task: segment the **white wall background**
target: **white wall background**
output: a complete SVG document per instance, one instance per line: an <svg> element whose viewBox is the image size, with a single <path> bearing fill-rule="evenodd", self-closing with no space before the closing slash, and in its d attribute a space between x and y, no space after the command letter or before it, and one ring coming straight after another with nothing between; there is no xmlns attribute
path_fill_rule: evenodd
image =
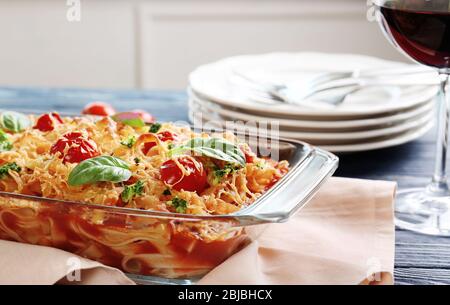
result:
<svg viewBox="0 0 450 305"><path fill-rule="evenodd" d="M68 8L65 0L0 0L0 85L71 87L108 88L153 88L170 89L185 88L187 74L198 65L230 55L258 53L276 51L314 51L358 53L378 56L389 59L404 60L387 42L374 22L368 22L366 18L367 6L365 0L161 0L81 0L81 22L68 22L66 16Z"/></svg>

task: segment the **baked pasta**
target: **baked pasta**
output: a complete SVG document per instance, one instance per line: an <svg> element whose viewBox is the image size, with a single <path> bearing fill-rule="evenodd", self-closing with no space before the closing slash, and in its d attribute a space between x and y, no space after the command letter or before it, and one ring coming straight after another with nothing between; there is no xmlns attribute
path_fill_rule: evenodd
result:
<svg viewBox="0 0 450 305"><path fill-rule="evenodd" d="M242 228L220 222L180 221L169 216L155 218L113 213L91 205L108 206L157 212L196 215L219 215L233 213L251 204L288 172L288 162L257 157L246 143L242 143L231 133L210 134L193 132L189 127L155 122L136 112L121 113L102 117L85 116L75 117L62 117L55 112L37 116L28 116L14 112L3 112L0 117L0 191L60 200L61 204L28 201L12 197L0 197L0 238L56 247L120 268L127 272L171 277L182 277L204 274L250 241ZM89 208L70 204L65 201L89 204Z"/></svg>

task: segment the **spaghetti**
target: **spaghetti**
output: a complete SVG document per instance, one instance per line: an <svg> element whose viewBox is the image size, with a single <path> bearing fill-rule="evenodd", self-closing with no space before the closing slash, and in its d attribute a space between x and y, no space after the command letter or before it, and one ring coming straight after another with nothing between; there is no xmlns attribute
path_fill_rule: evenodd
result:
<svg viewBox="0 0 450 305"><path fill-rule="evenodd" d="M205 133L197 134L189 128L167 123L150 126L136 124L132 121L117 121L112 118L74 117L61 118L56 114L47 114L45 118L29 116L31 124L22 130L6 134L12 148L0 152L0 191L16 193L60 200L145 210L196 215L216 215L233 213L251 204L288 172L287 161L276 161L257 157L245 143L240 143L236 136L228 133L209 135ZM0 238L60 248L87 257L132 273L154 275L173 278L199 275L208 271L249 242L248 232L229 223L213 222L180 221L175 218L147 218L122 214L65 203L34 202L12 197L0 197ZM92 175L100 180L79 185L71 183L70 176L84 162L104 157L115 158L126 164L129 175L122 181L108 181L104 173ZM190 141L198 142L202 142L223 141L236 148L231 156L211 153L212 147L208 147L205 154L192 154L194 149L176 150ZM238 159L242 155L243 162L233 162L233 156Z"/></svg>

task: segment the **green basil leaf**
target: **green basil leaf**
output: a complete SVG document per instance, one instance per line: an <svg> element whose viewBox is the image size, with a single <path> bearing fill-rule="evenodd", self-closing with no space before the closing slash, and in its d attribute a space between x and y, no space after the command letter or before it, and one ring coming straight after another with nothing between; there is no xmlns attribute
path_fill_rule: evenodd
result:
<svg viewBox="0 0 450 305"><path fill-rule="evenodd" d="M137 119L131 119L123 120L122 123L126 125L128 125L132 127L143 127L145 126L145 122L140 118L135 118Z"/></svg>
<svg viewBox="0 0 450 305"><path fill-rule="evenodd" d="M1 129L0 130L0 142L3 142L8 141L8 137L6 133Z"/></svg>
<svg viewBox="0 0 450 305"><path fill-rule="evenodd" d="M31 126L31 122L29 118L25 115L17 112L11 111L6 111L0 114L0 127L15 133L18 132L22 131Z"/></svg>
<svg viewBox="0 0 450 305"><path fill-rule="evenodd" d="M127 164L122 160L118 158L110 156L100 156L85 160L80 163L73 169L69 175L68 182L70 186L76 186L104 181L112 182L116 183L126 181L130 178L131 172Z"/></svg>
<svg viewBox="0 0 450 305"><path fill-rule="evenodd" d="M112 116L112 118L114 121L123 123L132 127L136 127L137 128L146 126L145 122L143 118L142 114L141 114L137 112L121 112L123 113L118 113Z"/></svg>
<svg viewBox="0 0 450 305"><path fill-rule="evenodd" d="M174 148L168 153L174 155L189 151L196 153L202 156L206 156L211 158L225 161L233 164L237 164L243 167L246 163L245 156L241 150L237 146L230 142L222 138L194 138L183 145Z"/></svg>
<svg viewBox="0 0 450 305"><path fill-rule="evenodd" d="M0 142L0 152L9 151L12 149L12 144L9 142Z"/></svg>

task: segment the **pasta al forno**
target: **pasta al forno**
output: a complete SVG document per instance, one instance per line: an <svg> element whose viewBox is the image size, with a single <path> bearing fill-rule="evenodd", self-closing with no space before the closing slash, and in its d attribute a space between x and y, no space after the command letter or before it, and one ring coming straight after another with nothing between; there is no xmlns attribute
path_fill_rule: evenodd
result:
<svg viewBox="0 0 450 305"><path fill-rule="evenodd" d="M132 117L60 117L57 113L24 117L9 113L7 118L0 118L0 125L3 131L0 135L0 191L81 203L169 213L196 215L219 215L233 213L251 204L287 173L289 164L285 161L278 162L256 156L246 143L241 143L234 135L227 133L214 134L196 133L189 128L166 123L147 125ZM249 242L250 236L241 228L234 228L228 224L217 222L178 221L170 218L140 218L136 216L114 214L100 208L96 209L65 203L32 203L18 198L0 197L0 238L56 247L117 267L127 272L176 278L203 274Z"/></svg>

